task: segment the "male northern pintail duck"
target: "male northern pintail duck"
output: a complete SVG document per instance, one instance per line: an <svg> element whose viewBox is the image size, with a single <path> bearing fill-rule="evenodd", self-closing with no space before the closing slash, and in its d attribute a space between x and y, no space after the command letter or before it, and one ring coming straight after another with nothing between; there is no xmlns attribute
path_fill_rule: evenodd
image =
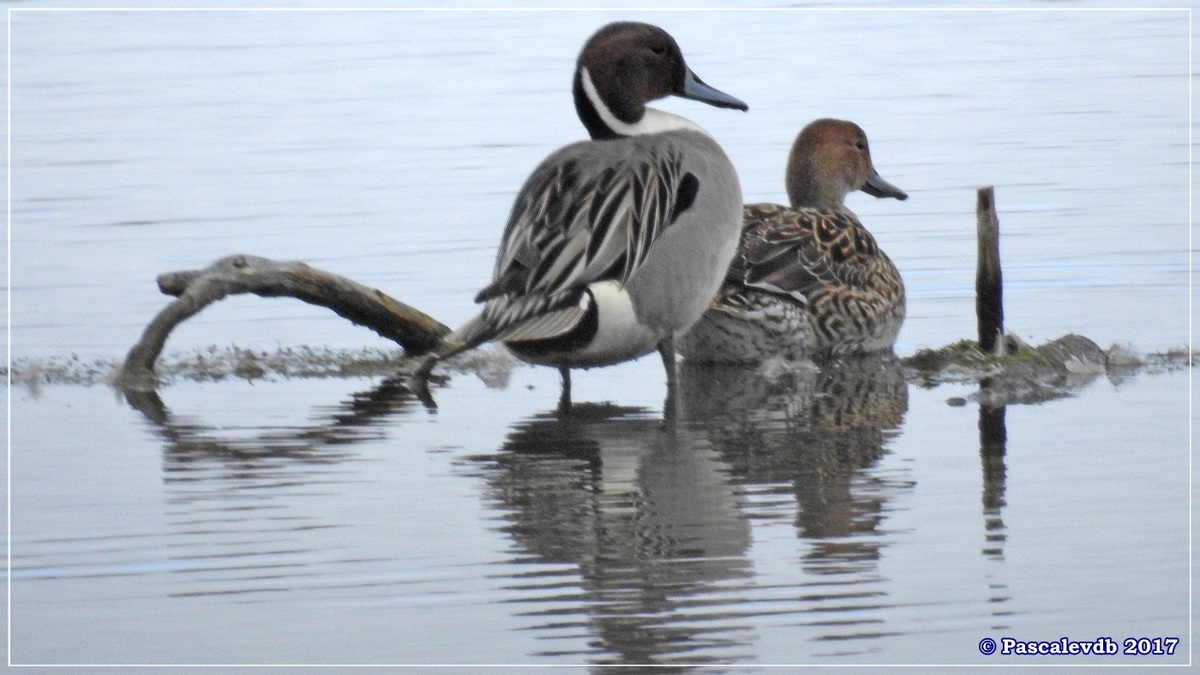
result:
<svg viewBox="0 0 1200 675"><path fill-rule="evenodd" d="M476 295L485 308L446 339L452 347L427 359L417 373L418 392L427 395L426 380L435 362L492 340L502 342L523 361L558 367L563 377L562 408L570 404L570 369L609 365L633 359L658 349L667 371L669 399L675 383L675 338L699 319L718 290L738 245L743 207L739 180L729 159L713 138L688 119L645 106L647 102L671 95L697 100L719 107L747 110L746 104L701 82L689 69L675 40L661 28L642 23L622 22L606 25L589 38L578 57L573 86L575 110L593 139L565 146L540 163L519 191L502 238L492 282Z"/></svg>
<svg viewBox="0 0 1200 675"><path fill-rule="evenodd" d="M799 133L790 151L785 181L791 208L770 204L746 204L741 244L722 288L701 320L679 342L680 351L689 361L716 363L755 363L777 356L789 359L818 358L891 350L905 316L905 290L899 271L844 201L848 194L859 189L873 196L907 200L907 194L881 178L873 166L865 133L857 124L843 120L821 119L810 123Z"/></svg>

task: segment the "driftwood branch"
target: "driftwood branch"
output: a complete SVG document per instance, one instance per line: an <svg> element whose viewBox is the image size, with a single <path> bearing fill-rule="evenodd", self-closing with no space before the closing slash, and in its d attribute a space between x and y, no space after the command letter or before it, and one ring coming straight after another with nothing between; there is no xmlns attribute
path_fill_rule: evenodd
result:
<svg viewBox="0 0 1200 675"><path fill-rule="evenodd" d="M114 379L114 384L125 389L153 389L158 383L153 367L171 331L180 323L202 311L205 307L230 295L249 293L265 297L291 297L329 309L352 322L370 329L401 346L411 355L423 354L438 348L451 329L431 317L381 292L336 274L315 268L298 261L278 261L256 256L239 254L221 258L204 269L170 272L158 276L158 286L163 293L177 298L161 311L148 325L139 341L129 352L123 365Z"/></svg>

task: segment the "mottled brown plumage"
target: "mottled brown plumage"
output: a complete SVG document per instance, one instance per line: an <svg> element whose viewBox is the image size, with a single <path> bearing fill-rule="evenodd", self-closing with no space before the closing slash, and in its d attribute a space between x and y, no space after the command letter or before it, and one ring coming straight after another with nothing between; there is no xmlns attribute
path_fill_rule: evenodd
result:
<svg viewBox="0 0 1200 675"><path fill-rule="evenodd" d="M860 189L878 197L907 198L907 194L883 180L873 168L864 132L855 124L837 120L817 120L801 131L790 153L786 184L792 208L771 204L746 204L740 245L723 287L698 325L681 342L680 350L689 360L705 362L757 362L771 357L816 358L891 350L905 315L905 291L900 273L856 215L843 205L846 194Z"/></svg>

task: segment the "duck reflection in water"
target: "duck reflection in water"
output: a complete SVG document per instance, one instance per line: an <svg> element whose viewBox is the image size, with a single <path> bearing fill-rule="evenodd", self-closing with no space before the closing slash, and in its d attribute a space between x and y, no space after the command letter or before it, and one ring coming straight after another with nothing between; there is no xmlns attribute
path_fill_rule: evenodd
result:
<svg viewBox="0 0 1200 675"><path fill-rule="evenodd" d="M913 486L910 479L865 472L886 455L888 440L898 434L908 405L908 387L895 357L889 354L827 361L789 363L764 376L764 368L729 366L683 368L681 380L681 407L684 418L704 421L709 440L741 483L790 485L798 506L796 527L800 536L814 543L806 560L813 571L842 572L856 568L859 563L878 560L881 542L875 535L889 499Z"/></svg>
<svg viewBox="0 0 1200 675"><path fill-rule="evenodd" d="M602 404L577 404L569 416L547 412L516 425L498 455L481 458L489 496L505 513L505 529L518 545L542 562L578 565L584 596L581 602L600 641L596 652L585 655L600 662L652 664L705 662L705 652L719 649L725 661L729 644L744 644L749 638L742 629L721 624L708 626L680 620L680 612L728 612L728 597L714 598L713 585L747 583L752 574L746 553L750 544L750 526L741 511L737 489L729 480L728 468L704 442L685 427L669 434L653 411Z"/></svg>
<svg viewBox="0 0 1200 675"><path fill-rule="evenodd" d="M506 515L504 528L520 547L543 562L577 564L583 586L583 606L601 639L598 658L629 664L701 663L706 650L720 648L726 660L731 645L749 645L753 637L739 628L738 614L765 610L730 606L730 596L755 584L747 555L753 538L745 494L771 484L789 485L798 504L797 527L800 537L813 543L801 563L825 583L842 574L846 589L823 592L822 599L801 601L823 611L839 600L884 592L862 586L878 583L877 564L883 544L879 528L889 499L911 487L911 480L869 474L900 425L907 408L907 386L893 356L800 366L774 379L748 367L683 367L680 371L680 420L667 430L651 411L596 404L578 405L570 416L547 412L517 424L497 455L479 458L490 498ZM863 637L873 619L855 612L830 623L828 638ZM680 618L712 603L708 622Z"/></svg>

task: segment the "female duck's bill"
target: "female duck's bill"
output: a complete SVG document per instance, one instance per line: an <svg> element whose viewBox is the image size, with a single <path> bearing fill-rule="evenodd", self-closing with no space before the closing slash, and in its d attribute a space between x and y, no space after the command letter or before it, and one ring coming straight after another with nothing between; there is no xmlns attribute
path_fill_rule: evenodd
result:
<svg viewBox="0 0 1200 675"><path fill-rule="evenodd" d="M569 369L612 365L659 350L668 376L668 406L673 406L675 338L700 318L719 287L736 249L741 226L742 197L736 172L722 149L707 133L685 118L648 107L645 103L674 94L720 107L747 110L745 103L705 84L687 67L676 41L662 29L643 23L621 22L603 27L589 39L578 57L573 85L577 113L593 139L560 148L535 169L518 193L501 242L492 281L475 299L485 304L482 312L448 337L450 348L425 360L415 377L416 389L429 404L427 377L437 361L490 341L501 341L525 361L558 367L564 379L560 409L570 404Z"/></svg>
<svg viewBox="0 0 1200 675"><path fill-rule="evenodd" d="M844 201L848 193L861 190L875 196L907 200L907 194L881 177L873 165L865 132L852 122L822 118L802 129L789 154L786 182L791 208L770 204L745 205L744 228L738 252L722 288L703 317L680 342L680 351L689 361L717 363L757 363L771 358L802 359L890 351L902 324L906 307L904 285L898 270Z"/></svg>

